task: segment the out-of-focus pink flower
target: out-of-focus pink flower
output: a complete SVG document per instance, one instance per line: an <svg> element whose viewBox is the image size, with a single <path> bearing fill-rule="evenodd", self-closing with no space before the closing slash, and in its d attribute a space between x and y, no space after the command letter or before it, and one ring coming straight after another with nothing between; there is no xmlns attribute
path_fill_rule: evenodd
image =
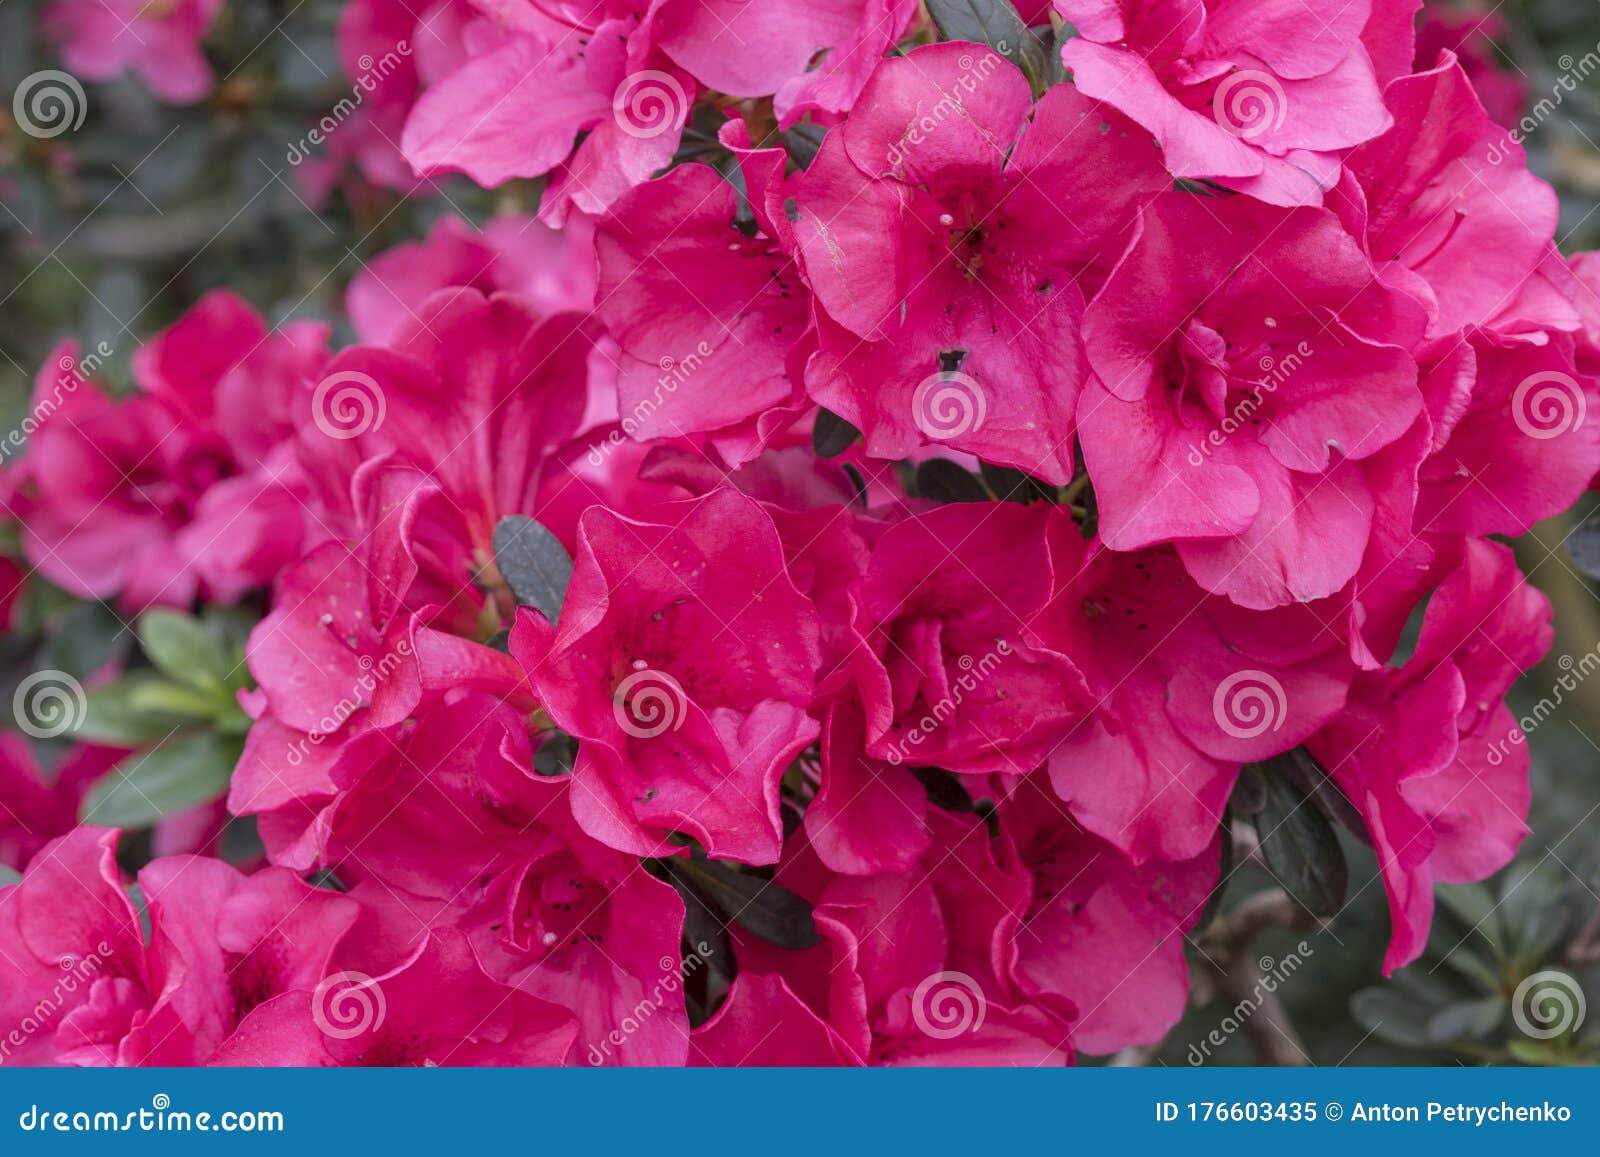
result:
<svg viewBox="0 0 1600 1157"><path fill-rule="evenodd" d="M58 44L68 70L84 79L106 82L127 71L135 72L157 97L170 104L190 104L206 98L214 86L214 74L202 50L202 42L221 8L224 0L167 0L158 4L145 0L49 0L42 17L45 33Z"/></svg>

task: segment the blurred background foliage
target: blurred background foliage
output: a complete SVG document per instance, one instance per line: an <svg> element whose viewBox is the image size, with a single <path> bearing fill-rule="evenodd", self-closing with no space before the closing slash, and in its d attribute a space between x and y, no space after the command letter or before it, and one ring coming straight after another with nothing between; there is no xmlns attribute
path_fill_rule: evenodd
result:
<svg viewBox="0 0 1600 1157"><path fill-rule="evenodd" d="M339 0L231 0L205 45L219 82L211 98L186 108L163 105L134 78L87 86L86 118L77 130L44 140L21 132L11 117L11 96L26 77L61 64L39 33L36 0L0 3L0 423L11 429L24 412L30 379L52 344L65 335L112 351L101 378L118 386L134 349L210 288L230 287L276 322L304 316L341 321L342 290L364 261L390 245L418 238L444 212L480 221L497 211L531 209L535 191L518 183L489 193L461 180L418 184L411 197L375 187L348 169L295 159L313 122L352 91L334 49ZM1556 642L1547 661L1525 677L1512 698L1519 717L1545 701L1561 700L1530 736L1533 765L1532 833L1514 865L1482 887L1442 889L1429 955L1387 983L1377 973L1389 927L1371 851L1341 832L1350 867L1347 901L1327 923L1270 904L1277 878L1251 856L1249 825L1241 825L1233 854L1240 865L1221 918L1190 953L1196 1000L1187 1018L1162 1046L1119 1056L1114 1064L1600 1062L1600 678L1575 680L1568 668L1600 646L1600 601L1567 550L1588 509L1542 525L1516 545L1524 567L1556 603ZM1567 254L1600 246L1600 1L1512 0L1498 5L1430 4L1421 51L1455 46L1496 117L1510 126L1522 117L1530 166L1559 190L1563 209L1558 243ZM106 608L81 604L32 582L0 650L0 690L8 700L20 675L41 664L85 675L134 650L132 632ZM1524 979L1553 968L1579 980L1592 1016L1547 1040L1525 1032L1513 1015L1513 998Z"/></svg>

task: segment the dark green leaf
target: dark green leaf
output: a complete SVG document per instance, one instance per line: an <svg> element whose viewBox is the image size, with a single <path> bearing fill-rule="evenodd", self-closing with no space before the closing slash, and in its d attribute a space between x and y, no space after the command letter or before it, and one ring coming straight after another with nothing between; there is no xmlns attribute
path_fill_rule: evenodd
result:
<svg viewBox="0 0 1600 1157"><path fill-rule="evenodd" d="M1494 895L1487 888L1477 884L1442 884L1435 887L1435 897L1443 911L1448 913L1462 924L1461 933L1474 932L1498 952L1503 946L1503 930Z"/></svg>
<svg viewBox="0 0 1600 1157"><path fill-rule="evenodd" d="M552 623L557 622L574 565L565 548L552 534L533 519L514 514L501 519L494 531L493 542L496 565L520 605L534 606Z"/></svg>
<svg viewBox="0 0 1600 1157"><path fill-rule="evenodd" d="M825 408L820 408L813 426L813 449L822 458L833 458L847 450L860 436L860 431L847 421Z"/></svg>
<svg viewBox="0 0 1600 1157"><path fill-rule="evenodd" d="M995 497L1002 501L1011 501L1026 505L1038 501L1054 501L1056 492L1054 488L1020 470L980 461L980 472L984 482Z"/></svg>
<svg viewBox="0 0 1600 1157"><path fill-rule="evenodd" d="M1350 1000L1351 1011L1358 1023L1385 1041L1407 1047L1426 1047L1434 1043L1428 1032L1432 1011L1429 1006L1388 987L1371 987L1357 992Z"/></svg>
<svg viewBox="0 0 1600 1157"><path fill-rule="evenodd" d="M175 738L150 751L124 760L93 788L83 802L80 815L84 822L116 827L142 827L219 797L225 792L242 748L238 741L209 731Z"/></svg>
<svg viewBox="0 0 1600 1157"><path fill-rule="evenodd" d="M941 503L980 502L988 500L988 495L979 481L968 471L949 459L930 458L918 465L916 477L917 492L924 498Z"/></svg>
<svg viewBox="0 0 1600 1157"><path fill-rule="evenodd" d="M1261 840L1261 852L1270 871L1295 901L1315 916L1333 916L1342 907L1348 886L1348 868L1342 848L1327 817L1307 800L1302 793L1280 775L1265 774L1266 798L1254 822Z"/></svg>
<svg viewBox="0 0 1600 1157"><path fill-rule="evenodd" d="M1435 1012L1427 1021L1427 1035L1433 1043L1448 1043L1479 1039L1493 1032L1503 1020L1508 1004L1503 995L1497 994L1477 999L1454 1002Z"/></svg>
<svg viewBox="0 0 1600 1157"><path fill-rule="evenodd" d="M1042 59L1029 60L1029 52L1026 47L1031 41L1026 27L1013 5L1006 0L927 0L926 6L942 40L968 41L988 45L1025 70L1025 61L1042 67Z"/></svg>
<svg viewBox="0 0 1600 1157"><path fill-rule="evenodd" d="M760 938L780 947L796 950L810 948L820 942L810 905L800 897L773 882L742 872L737 865L711 860L674 858L661 861L670 872L686 878L731 920Z"/></svg>
<svg viewBox="0 0 1600 1157"><path fill-rule="evenodd" d="M926 790L930 802L942 810L963 815L977 810L973 798L959 776L940 768L930 767L911 768L913 774Z"/></svg>
<svg viewBox="0 0 1600 1157"><path fill-rule="evenodd" d="M1253 764L1245 764L1242 769L1228 803L1229 808L1236 816L1251 817L1259 814L1265 805L1267 788L1260 768Z"/></svg>
<svg viewBox="0 0 1600 1157"><path fill-rule="evenodd" d="M797 166L803 169L809 166L819 150L826 131L826 127L803 121L780 134L787 151Z"/></svg>
<svg viewBox="0 0 1600 1157"><path fill-rule="evenodd" d="M1048 86L1067 82L1070 78L1062 58L1062 49L1065 43L1078 35L1075 25L1064 21L1049 42L1047 53L1045 79Z"/></svg>
<svg viewBox="0 0 1600 1157"><path fill-rule="evenodd" d="M1267 761L1265 766L1294 785L1330 820L1344 827L1364 843L1371 844L1371 838L1364 819L1341 789L1304 747L1297 747Z"/></svg>

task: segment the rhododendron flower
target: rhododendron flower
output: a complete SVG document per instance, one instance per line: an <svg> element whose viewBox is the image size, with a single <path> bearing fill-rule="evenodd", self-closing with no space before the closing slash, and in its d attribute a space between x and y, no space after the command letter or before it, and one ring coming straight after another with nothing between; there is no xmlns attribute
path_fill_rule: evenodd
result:
<svg viewBox="0 0 1600 1157"><path fill-rule="evenodd" d="M1120 118L1065 87L1053 88L1034 108L1027 82L1017 68L986 47L955 43L924 47L879 67L854 114L829 135L797 187L794 232L804 276L816 298L819 347L805 370L810 395L863 430L870 455L900 458L921 444L938 443L1059 482L1071 477L1072 414L1085 369L1079 330L1087 291L1081 280L1114 258L1130 207L1161 185L1156 151Z"/></svg>
<svg viewBox="0 0 1600 1157"><path fill-rule="evenodd" d="M538 701L562 729L580 740L571 807L582 827L602 842L638 854L657 854L672 829L692 833L712 855L766 864L776 861L782 836L777 780L794 756L817 737L818 725L807 713L819 658L817 615L785 574L783 550L771 518L754 500L723 489L669 513L667 522L635 522L593 508L580 522L575 567L557 627L524 610L511 638L513 651L528 671Z"/></svg>
<svg viewBox="0 0 1600 1157"><path fill-rule="evenodd" d="M486 972L570 1012L577 1022L577 1043L591 1063L683 1064L689 1036L681 989L663 983L663 959L676 970L684 904L670 886L638 870L637 861L597 842L578 827L570 811L572 784L566 777L545 777L532 772L533 754L516 711L471 692L420 713L415 726L344 782L328 826L324 864L351 884L381 936L366 935L391 952L419 934L418 915L427 912L430 927L456 927L467 933ZM661 996L653 1017L619 1048L608 1041L654 992ZM375 948L368 964L384 963Z"/></svg>
<svg viewBox="0 0 1600 1157"><path fill-rule="evenodd" d="M596 245L600 271L598 315L623 350L618 375L618 408L624 432L640 441L705 433L733 467L757 454L799 412L793 352L809 325L809 299L788 251L789 226L780 205L771 213L754 178L765 177L781 203L784 154L777 150L760 150L744 167L761 235L748 237L737 229L735 188L712 168L687 164L621 198L598 227Z"/></svg>
<svg viewBox="0 0 1600 1157"><path fill-rule="evenodd" d="M1241 765L1292 747L1334 716L1343 705L1351 667L1339 640L1324 629L1317 608L1289 607L1266 613L1248 612L1197 587L1171 550L1132 554L1098 553L1080 574L1068 576L1051 607L1061 621L1050 627L1083 670L1095 709L1050 752L1049 779L1077 822L1139 863L1152 858L1183 862L1198 857L1211 841Z"/></svg>
<svg viewBox="0 0 1600 1157"><path fill-rule="evenodd" d="M1600 477L1600 257L1557 250L1561 205L1484 103L1496 92L1443 22L1416 42L1417 0L1353 0L1334 10L1291 0L831 0L345 0L337 39L351 92L289 153L309 188L385 236L375 256L354 238L341 318L271 322L223 288L126 350L132 386L107 381L122 359L62 340L36 376L29 415L0 444L3 665L57 695L66 726L41 736L16 679L19 736L0 732L0 923L0 1063L76 1065L1064 1065L1080 1056L1156 1057L1190 1010L1251 980L1258 925L1337 917L1351 857L1373 851L1391 917L1386 973L1417 960L1430 936L1435 884L1481 881L1510 862L1528 828L1531 758L1506 696L1551 644L1551 613L1504 541L1570 509ZM43 24L88 79L138 69L164 99L198 100L212 80L199 48L216 4L50 1ZM219 97L232 132L262 113L253 70ZM269 283L275 317L306 307ZM107 639L102 601L133 617Z"/></svg>
<svg viewBox="0 0 1600 1157"><path fill-rule="evenodd" d="M876 542L863 579L862 604L870 632L866 650L874 660L858 664L869 756L892 764L931 765L962 772L1024 774L1040 764L1088 710L1091 701L1080 670L1037 620L1059 583L1066 584L1083 564L1084 541L1056 507L961 503L943 507L893 525Z"/></svg>
<svg viewBox="0 0 1600 1157"><path fill-rule="evenodd" d="M1384 968L1390 972L1417 958L1425 944L1433 909L1432 883L1482 880L1510 860L1526 831L1529 759L1524 737L1501 699L1514 677L1541 657L1550 644L1549 607L1543 596L1526 585L1507 547L1481 540L1468 540L1460 560L1429 603L1417 649L1402 667L1357 675L1347 709L1307 743L1310 750L1363 815L1376 848L1394 926Z"/></svg>
<svg viewBox="0 0 1600 1157"><path fill-rule="evenodd" d="M309 994L321 980L334 947L356 918L356 904L334 892L313 889L279 868L246 877L221 861L177 856L153 861L138 874L150 924L148 943L115 862L116 832L84 825L38 852L19 883L0 888L0 919L9 949L0 962L0 999L9 1023L21 1026L24 1043L0 1059L13 1064L163 1065L207 1063L238 1033L248 1035L260 1010L289 993Z"/></svg>
<svg viewBox="0 0 1600 1157"><path fill-rule="evenodd" d="M75 745L53 766L45 768L22 736L7 732L0 734L0 863L19 871L49 842L70 832L76 826L79 804L86 790L127 754L124 749L94 745Z"/></svg>
<svg viewBox="0 0 1600 1157"><path fill-rule="evenodd" d="M346 309L361 341L376 345L388 344L415 326L426 301L438 290L465 286L489 295L499 292L514 294L543 315L588 309L595 299L591 231L588 219L575 215L563 230L555 230L531 218L512 216L496 217L479 233L454 217L441 217L424 241L400 244L376 256L353 278L346 293Z"/></svg>
<svg viewBox="0 0 1600 1157"><path fill-rule="evenodd" d="M1476 3L1454 4L1429 3L1424 6L1416 37L1415 72L1423 72L1434 67L1447 52L1456 55L1486 111L1495 122L1509 129L1517 126L1526 98L1524 79L1495 43L1505 41L1510 30L1502 12Z"/></svg>
<svg viewBox="0 0 1600 1157"><path fill-rule="evenodd" d="M1100 534L1113 549L1128 550L1171 541L1201 586L1260 609L1332 595L1354 576L1368 542L1379 492L1397 480L1364 464L1408 430L1423 407L1412 349L1421 337L1425 317L1415 300L1375 282L1365 257L1327 210L1273 208L1242 197L1213 202L1176 192L1156 200L1141 214L1140 233L1087 313L1085 330L1095 374L1079 409L1083 455L1100 500Z"/></svg>
<svg viewBox="0 0 1600 1157"><path fill-rule="evenodd" d="M80 597L118 600L132 610L151 605L187 606L200 586L189 555L177 542L202 495L231 472L226 449L212 432L189 424L160 400L147 394L113 401L78 371L78 345L69 341L57 346L34 381L34 411L43 415L23 455L7 467L8 510L23 526L23 551L46 578Z"/></svg>
<svg viewBox="0 0 1600 1157"><path fill-rule="evenodd" d="M5 500L24 526L24 551L41 572L76 595L117 600L133 611L152 605L185 607L201 592L229 603L270 581L321 536L304 514L309 495L288 440L309 409L310 379L326 359L327 325L297 322L272 331L242 299L220 290L209 295L135 353L131 368L140 392L113 400L88 380L75 342L60 344L35 379L33 402L39 423L22 456L4 471Z"/></svg>
<svg viewBox="0 0 1600 1157"><path fill-rule="evenodd" d="M1220 853L1216 840L1191 859L1172 863L1159 861L1136 867L1113 847L1082 830L1035 776L1028 778L1008 797L1001 811L1001 823L1032 883L1029 905L1017 943L1017 970L1023 984L1063 996L1078 1010L1072 1034L1076 1046L1091 1053L1110 1053L1131 1045L1159 1041L1181 1017L1189 994L1183 934L1198 921L1217 881Z"/></svg>
<svg viewBox="0 0 1600 1157"><path fill-rule="evenodd" d="M1348 230L1363 242L1380 276L1428 306L1431 336L1452 335L1471 324L1506 329L1573 328L1571 307L1543 267L1552 254L1559 207L1553 190L1524 167L1522 149L1487 117L1454 57L1447 54L1432 71L1396 80L1385 95L1396 126L1351 154L1343 181L1328 203L1340 213Z"/></svg>
<svg viewBox="0 0 1600 1157"><path fill-rule="evenodd" d="M171 104L190 104L205 98L213 88L214 76L200 45L221 9L224 0L171 0L165 3L151 3L147 0L49 0L42 19L46 33L59 43L67 69L88 80L109 81L127 70L135 71L156 96Z"/></svg>
<svg viewBox="0 0 1600 1157"><path fill-rule="evenodd" d="M1363 40L1370 14L1387 6L1383 0L1346 3L1334 11L1313 10L1297 0L1204 0L1153 6L1125 0L1053 0L1057 13L1079 31L1061 49L1078 91L1116 107L1154 134L1174 177L1212 179L1275 205L1316 204L1337 181L1342 153L1381 133L1390 123L1371 56ZM1385 27L1383 37L1403 36L1409 60L1410 30L1391 32Z"/></svg>
<svg viewBox="0 0 1600 1157"><path fill-rule="evenodd" d="M1070 1060L1070 1002L1048 996L1032 1001L1023 996L1015 974L1015 941L1029 901L1029 883L978 819L933 815L933 846L912 871L865 876L834 876L823 867L802 839L791 840L775 879L813 904L821 943L805 951L776 950L752 938L735 937L741 972L722 1010L693 1034L692 1053L701 1064L863 1064L920 1065L1060 1064ZM782 1040L770 1040L774 1023L785 1028Z"/></svg>

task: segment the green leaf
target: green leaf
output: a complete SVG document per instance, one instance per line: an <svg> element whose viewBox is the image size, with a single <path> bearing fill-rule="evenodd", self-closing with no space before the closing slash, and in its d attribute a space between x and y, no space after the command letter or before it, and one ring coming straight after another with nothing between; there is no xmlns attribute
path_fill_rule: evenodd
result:
<svg viewBox="0 0 1600 1157"><path fill-rule="evenodd" d="M1043 55L1013 5L1006 0L927 0L926 6L942 40L968 41L987 45L1003 55L1029 75L1030 79L1042 78L1044 70Z"/></svg>
<svg viewBox="0 0 1600 1157"><path fill-rule="evenodd" d="M1431 1013L1429 1006L1387 987L1371 987L1357 992L1350 1000L1351 1015L1365 1028L1387 1042L1407 1047L1427 1047L1434 1043L1428 1032Z"/></svg>
<svg viewBox="0 0 1600 1157"><path fill-rule="evenodd" d="M980 473L985 484L996 499L1027 505L1039 501L1055 501L1056 489L1020 470L980 461Z"/></svg>
<svg viewBox="0 0 1600 1157"><path fill-rule="evenodd" d="M1439 935L1437 928L1434 935L1430 936L1430 947L1439 959L1441 966L1447 967L1473 984L1480 990L1490 993L1500 992L1502 985L1501 974L1468 946L1452 934Z"/></svg>
<svg viewBox="0 0 1600 1157"><path fill-rule="evenodd" d="M1565 935L1570 915L1560 880L1536 867L1517 865L1501 876L1502 900L1500 909L1505 930L1507 952L1526 969L1534 968L1551 954Z"/></svg>
<svg viewBox="0 0 1600 1157"><path fill-rule="evenodd" d="M1507 1002L1503 995L1496 995L1452 1003L1434 1013L1428 1020L1427 1033L1432 1043L1447 1043L1481 1039L1497 1029L1505 1016Z"/></svg>
<svg viewBox="0 0 1600 1157"><path fill-rule="evenodd" d="M20 881L21 877L20 873L6 865L0 865L0 886L14 884Z"/></svg>
<svg viewBox="0 0 1600 1157"><path fill-rule="evenodd" d="M949 459L931 457L917 466L916 483L918 493L923 497L940 503L977 502L987 501L988 495L979 481L968 471Z"/></svg>
<svg viewBox="0 0 1600 1157"><path fill-rule="evenodd" d="M1295 901L1315 916L1333 916L1342 907L1348 886L1349 872L1343 851L1327 817L1280 775L1268 774L1264 778L1267 793L1261 810L1254 820L1261 842L1261 851L1269 869Z"/></svg>
<svg viewBox="0 0 1600 1157"><path fill-rule="evenodd" d="M1435 898L1446 911L1462 924L1462 933L1470 931L1481 937L1498 952L1503 948L1502 926L1494 896L1487 888L1477 884L1441 884L1434 887Z"/></svg>
<svg viewBox="0 0 1600 1157"><path fill-rule="evenodd" d="M1371 838L1364 819L1338 785L1304 747L1296 747L1267 761L1265 766L1284 777L1288 782L1294 785L1330 820L1344 827L1364 843L1371 845Z"/></svg>
<svg viewBox="0 0 1600 1157"><path fill-rule="evenodd" d="M161 819L220 797L226 790L242 749L240 741L210 732L201 732L173 739L148 752L126 758L93 788L82 804L80 815L83 822L126 828L149 826Z"/></svg>
<svg viewBox="0 0 1600 1157"><path fill-rule="evenodd" d="M87 692L85 718L76 735L80 740L120 746L138 747L160 740L193 718L188 714L173 714L150 706L151 689L156 685L189 695L193 694L168 682L154 671L142 670L131 673L112 683Z"/></svg>
<svg viewBox="0 0 1600 1157"><path fill-rule="evenodd" d="M930 803L944 811L959 814L970 814L976 812L976 804L967 787L956 774L937 767L915 767L910 769L926 791Z"/></svg>
<svg viewBox="0 0 1600 1157"><path fill-rule="evenodd" d="M818 456L830 459L842 454L860 437L860 432L852 424L825 408L820 408L813 426L813 447Z"/></svg>
<svg viewBox="0 0 1600 1157"><path fill-rule="evenodd" d="M1266 804L1267 790L1263 774L1259 766L1254 764L1245 764L1242 768L1228 802L1229 809L1237 816L1252 817L1258 815Z"/></svg>
<svg viewBox="0 0 1600 1157"><path fill-rule="evenodd" d="M169 610L151 610L141 616L136 627L141 647L154 666L170 678L198 691L215 693L223 688L232 674L234 665L217 635L197 618Z"/></svg>
<svg viewBox="0 0 1600 1157"><path fill-rule="evenodd" d="M661 861L669 871L688 880L732 920L754 935L780 947L796 950L810 948L820 942L810 905L800 897L771 881L741 872L737 865L712 860L673 858Z"/></svg>
<svg viewBox="0 0 1600 1157"><path fill-rule="evenodd" d="M520 605L534 606L552 623L557 622L574 565L565 548L553 534L533 519L518 514L501 519L494 531L493 542L496 565Z"/></svg>

